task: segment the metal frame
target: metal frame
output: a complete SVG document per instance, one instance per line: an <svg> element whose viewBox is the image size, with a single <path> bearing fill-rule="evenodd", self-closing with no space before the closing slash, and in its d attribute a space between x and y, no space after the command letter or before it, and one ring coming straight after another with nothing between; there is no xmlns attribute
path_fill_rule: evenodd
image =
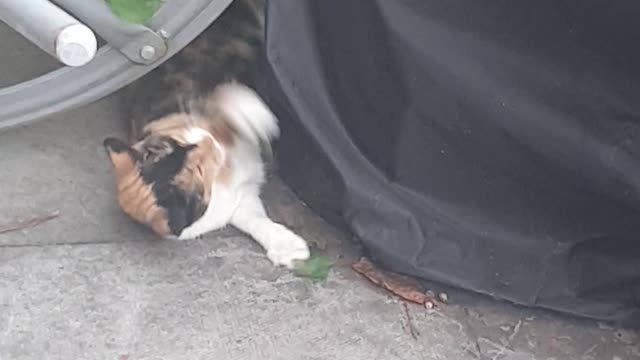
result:
<svg viewBox="0 0 640 360"><path fill-rule="evenodd" d="M39 120L48 115L85 105L108 95L127 85L150 71L169 58L189 43L215 20L233 0L168 0L146 26L162 36L167 45L166 52L150 64L138 64L132 61L122 52L109 45L101 47L94 60L82 67L64 67L26 82L0 89L0 131ZM79 14L73 14L79 18Z"/></svg>
<svg viewBox="0 0 640 360"><path fill-rule="evenodd" d="M131 61L141 64L150 64L161 58L167 52L167 46L164 38L149 27L139 24L129 23L118 18L112 13L104 0L49 0L75 16L85 24L89 24L91 29L96 33L112 47L117 49L121 52Z"/></svg>

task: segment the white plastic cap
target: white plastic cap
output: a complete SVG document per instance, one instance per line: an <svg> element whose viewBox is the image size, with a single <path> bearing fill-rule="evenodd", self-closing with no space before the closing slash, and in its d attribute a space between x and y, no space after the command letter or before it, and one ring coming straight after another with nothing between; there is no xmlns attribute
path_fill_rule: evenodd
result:
<svg viewBox="0 0 640 360"><path fill-rule="evenodd" d="M83 24L74 24L68 26L61 30L56 39L56 55L61 62L68 66L77 67L85 65L93 59L97 51L97 41L93 31Z"/></svg>

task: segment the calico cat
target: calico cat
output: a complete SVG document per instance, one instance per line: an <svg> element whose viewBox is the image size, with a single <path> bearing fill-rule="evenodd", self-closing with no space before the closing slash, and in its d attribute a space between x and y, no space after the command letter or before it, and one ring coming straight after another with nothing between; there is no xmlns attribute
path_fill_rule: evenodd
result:
<svg viewBox="0 0 640 360"><path fill-rule="evenodd" d="M111 161L116 181L119 207L131 218L145 225L162 237L182 240L191 239L230 224L252 236L266 251L269 259L276 265L293 266L295 261L309 258L309 250L305 241L286 227L271 220L267 215L260 197L260 189L265 180L261 148L276 138L279 133L276 117L252 89L257 60L261 53L263 34L263 0L235 0L205 32L170 60L126 89L125 97L128 101L129 143L113 138L105 138L104 145Z"/></svg>

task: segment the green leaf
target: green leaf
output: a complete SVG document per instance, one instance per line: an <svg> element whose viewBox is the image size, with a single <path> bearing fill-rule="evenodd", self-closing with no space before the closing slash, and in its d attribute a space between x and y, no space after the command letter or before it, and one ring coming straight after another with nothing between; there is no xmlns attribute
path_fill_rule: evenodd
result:
<svg viewBox="0 0 640 360"><path fill-rule="evenodd" d="M333 265L331 259L325 256L313 256L306 260L307 261L297 263L294 269L294 273L299 276L309 278L316 281L321 281L326 279L328 275L330 269Z"/></svg>
<svg viewBox="0 0 640 360"><path fill-rule="evenodd" d="M115 15L126 21L134 23L143 23L150 19L162 4L163 0L105 0Z"/></svg>

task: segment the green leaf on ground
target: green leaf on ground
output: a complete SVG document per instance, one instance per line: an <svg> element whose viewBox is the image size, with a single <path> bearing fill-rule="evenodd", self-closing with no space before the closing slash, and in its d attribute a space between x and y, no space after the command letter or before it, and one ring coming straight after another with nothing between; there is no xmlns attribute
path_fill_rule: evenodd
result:
<svg viewBox="0 0 640 360"><path fill-rule="evenodd" d="M331 268L333 264L330 258L325 256L313 256L306 260L307 261L297 263L294 269L294 272L297 276L306 277L316 281L321 281L326 279Z"/></svg>
<svg viewBox="0 0 640 360"><path fill-rule="evenodd" d="M115 15L126 21L134 23L143 23L151 18L162 4L163 0L105 0Z"/></svg>

